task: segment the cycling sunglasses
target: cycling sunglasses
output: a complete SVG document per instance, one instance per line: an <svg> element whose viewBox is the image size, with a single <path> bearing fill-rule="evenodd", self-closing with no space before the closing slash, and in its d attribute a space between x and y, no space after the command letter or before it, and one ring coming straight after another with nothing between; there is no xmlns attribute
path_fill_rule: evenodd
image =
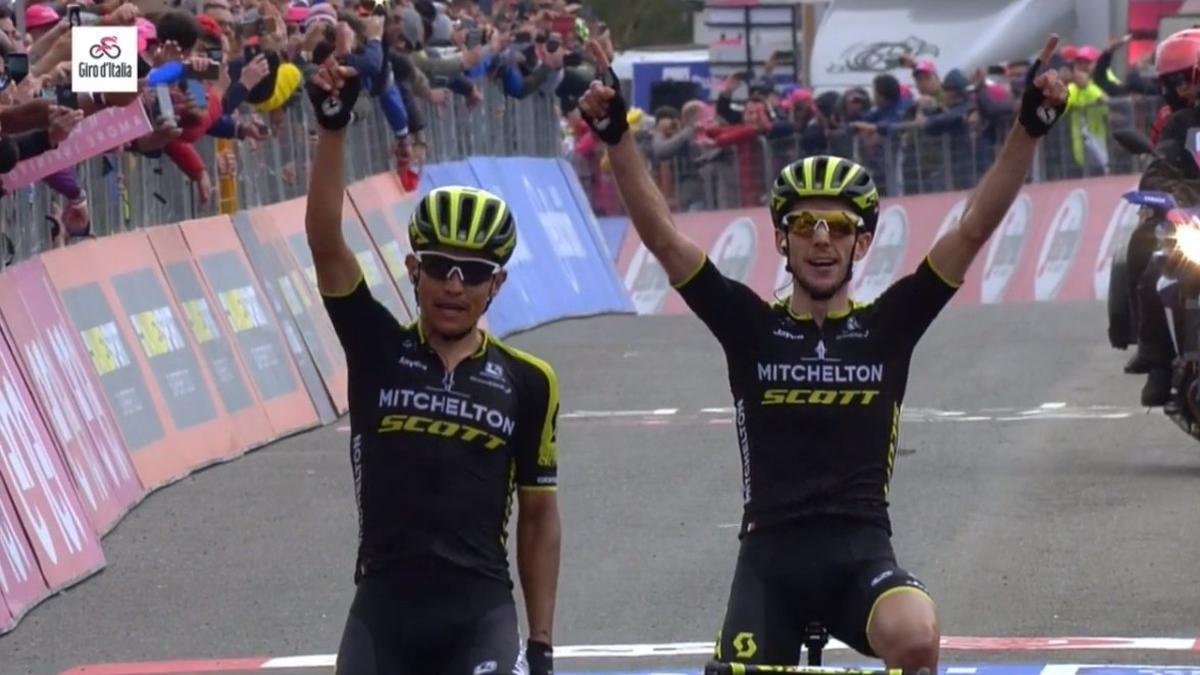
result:
<svg viewBox="0 0 1200 675"><path fill-rule="evenodd" d="M811 238L819 227L824 227L831 237L838 238L852 236L863 223L862 219L857 215L848 211L809 211L805 210L787 214L783 218L783 223L788 231L802 237Z"/></svg>
<svg viewBox="0 0 1200 675"><path fill-rule="evenodd" d="M419 262L421 271L439 281L444 281L448 280L457 273L460 280L467 285L480 285L488 282L501 270L500 265L493 262L474 258L462 258L443 253L424 251L415 254Z"/></svg>

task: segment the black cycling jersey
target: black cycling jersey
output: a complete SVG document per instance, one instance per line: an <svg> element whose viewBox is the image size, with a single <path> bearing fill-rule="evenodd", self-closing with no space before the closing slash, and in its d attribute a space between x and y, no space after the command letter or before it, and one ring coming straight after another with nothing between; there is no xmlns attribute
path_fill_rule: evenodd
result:
<svg viewBox="0 0 1200 675"><path fill-rule="evenodd" d="M323 300L345 352L348 366L352 465L359 515L358 575L385 568L416 568L433 573L445 565L473 570L512 586L506 552L507 528L515 490L556 490L557 481L556 423L558 410L557 376L548 364L487 334L479 350L449 372L438 354L428 345L418 322L402 326L360 280L352 293Z"/></svg>
<svg viewBox="0 0 1200 675"><path fill-rule="evenodd" d="M693 275L676 286L685 301L721 343L726 356L742 465L744 512L741 534L798 518L817 515L844 515L877 523L891 531L886 498L893 468L900 417L911 356L916 343L956 290L925 261L911 274L897 281L871 304L852 303L850 311L830 314L820 326L809 316L793 316L786 300L769 305L747 286L726 277L707 258Z"/></svg>

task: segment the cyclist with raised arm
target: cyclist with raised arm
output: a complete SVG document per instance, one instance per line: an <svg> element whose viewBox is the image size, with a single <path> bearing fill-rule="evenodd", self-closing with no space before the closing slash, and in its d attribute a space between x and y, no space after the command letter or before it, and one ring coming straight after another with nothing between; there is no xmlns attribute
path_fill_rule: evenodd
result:
<svg viewBox="0 0 1200 675"><path fill-rule="evenodd" d="M941 237L915 271L899 280L869 305L851 301L848 286L856 263L866 256L879 215L879 194L867 170L846 158L811 156L784 167L773 187L769 204L777 251L784 256L793 279L791 297L771 305L746 286L723 275L700 248L674 226L668 204L648 172L625 122L626 103L602 50L588 45L601 75L578 104L587 122L606 144L619 192L642 242L660 262L673 286L718 340L726 356L741 455L744 506L738 557L714 658L724 663L797 664L808 622L821 622L834 636L862 654L882 659L888 667L937 672L940 632L934 601L922 582L898 565L892 546L887 497L911 355L921 336L960 286L973 260L1002 220L1025 180L1039 142L1066 109L1067 91L1053 70L1033 77L1055 49L1058 36L1051 36L1029 74L1018 120L989 172L982 179L957 226Z"/></svg>
<svg viewBox="0 0 1200 675"><path fill-rule="evenodd" d="M517 225L505 201L483 190L455 186L435 188L419 202L408 227L414 253L406 258L420 312L415 322L403 326L372 295L341 230L344 189L345 129L362 86L356 71L327 58L307 88L320 126L307 202L306 230L324 303L345 352L349 370L350 450L360 529L355 576L356 591L339 648L337 670L340 675L550 675L552 671L552 627L558 576L561 532L556 498L558 386L555 372L545 361L511 347L478 327L479 320L506 279L505 265L516 247ZM522 648L506 549L508 521L515 491L518 503L516 552L530 635Z"/></svg>

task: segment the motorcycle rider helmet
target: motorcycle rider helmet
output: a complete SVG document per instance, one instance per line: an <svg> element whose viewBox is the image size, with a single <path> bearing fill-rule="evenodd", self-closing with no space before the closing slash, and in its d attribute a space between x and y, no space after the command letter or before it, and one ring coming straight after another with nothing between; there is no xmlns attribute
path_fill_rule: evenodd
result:
<svg viewBox="0 0 1200 675"><path fill-rule="evenodd" d="M1200 77L1200 28L1189 28L1170 35L1157 46L1155 52L1155 64L1156 76L1160 84L1163 95L1173 110L1190 105L1194 101L1188 101L1181 98L1176 91L1177 87L1182 84L1196 85Z"/></svg>
<svg viewBox="0 0 1200 675"><path fill-rule="evenodd" d="M423 197L412 214L409 224L409 239L413 251L418 252L437 246L477 254L501 266L505 265L511 257L517 244L517 235L515 219L510 208L499 196L482 189L463 186L445 186L436 188Z"/></svg>
<svg viewBox="0 0 1200 675"><path fill-rule="evenodd" d="M818 155L804 158L788 165L779 173L771 191L770 202L770 214L775 228L785 230L784 218L803 200L818 198L832 198L843 202L863 220L861 232L873 233L877 224L879 215L879 192L866 167L848 159L829 155Z"/></svg>

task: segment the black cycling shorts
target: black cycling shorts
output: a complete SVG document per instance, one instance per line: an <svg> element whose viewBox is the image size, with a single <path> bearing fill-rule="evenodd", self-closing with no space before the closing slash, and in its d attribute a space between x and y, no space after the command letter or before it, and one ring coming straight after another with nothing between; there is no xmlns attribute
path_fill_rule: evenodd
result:
<svg viewBox="0 0 1200 675"><path fill-rule="evenodd" d="M820 621L832 636L867 657L878 658L871 649L867 637L868 621L878 599L893 589L906 588L930 595L922 582L897 565L888 532L877 525L843 519L823 519L754 532L743 537L723 623L717 642L715 659L727 663L798 664L806 625Z"/></svg>
<svg viewBox="0 0 1200 675"><path fill-rule="evenodd" d="M495 580L461 574L445 575L441 578L395 572L364 576L360 581L347 620L337 658L336 675L511 675L525 671L516 610L510 589Z"/></svg>

